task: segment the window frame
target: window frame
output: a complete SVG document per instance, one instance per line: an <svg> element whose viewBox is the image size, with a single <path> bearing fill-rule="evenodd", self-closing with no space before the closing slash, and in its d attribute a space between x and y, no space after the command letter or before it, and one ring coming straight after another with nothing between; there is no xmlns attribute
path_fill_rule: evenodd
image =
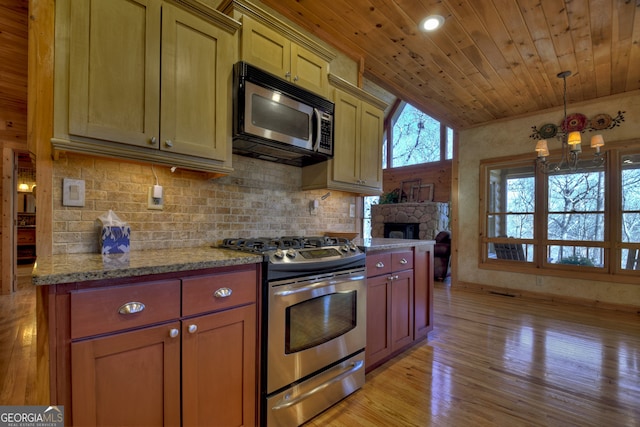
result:
<svg viewBox="0 0 640 427"><path fill-rule="evenodd" d="M640 270L622 269L623 249L640 249L640 242L622 242L622 159L625 154L640 154L640 139L630 142L610 143L604 151L605 159L604 166L604 228L602 241L555 240L548 238L548 177L538 167L532 155L528 154L480 160L479 216L480 222L479 255L479 268L498 270L581 279L607 281L639 284ZM535 201L532 239L526 239L502 237L489 237L491 226L489 206L491 194L491 170L526 166L533 167L535 194ZM546 257L549 247L557 245L583 247L597 247L603 249L603 265L591 267L549 262ZM528 261L491 258L489 254L490 243L499 243L533 245L533 261ZM591 153L587 148L582 155L582 159L588 159ZM551 161L561 155L558 150L551 153Z"/></svg>
<svg viewBox="0 0 640 427"><path fill-rule="evenodd" d="M385 119L384 124L383 155L383 169L391 170L404 168L421 165L430 165L445 161L451 162L453 157L448 158L448 153L453 153L453 149L455 134L455 130L412 104L398 98L391 108ZM429 162L410 164L412 165L394 166L391 164L393 159L393 127L401 115L404 109L408 105L423 113L440 124L440 130L439 144L440 146L439 159Z"/></svg>

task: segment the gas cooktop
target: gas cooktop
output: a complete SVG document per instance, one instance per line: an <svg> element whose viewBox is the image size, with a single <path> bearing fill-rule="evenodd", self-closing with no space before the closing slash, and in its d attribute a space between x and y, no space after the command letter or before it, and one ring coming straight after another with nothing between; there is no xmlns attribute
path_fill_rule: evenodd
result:
<svg viewBox="0 0 640 427"><path fill-rule="evenodd" d="M286 236L277 238L225 238L219 247L263 255L265 266L266 277L270 280L307 274L315 274L364 267L365 261L365 254L350 240L340 237L312 236L313 237Z"/></svg>
<svg viewBox="0 0 640 427"><path fill-rule="evenodd" d="M293 236L283 236L285 237L271 238L264 237L256 238L230 238L224 239L221 247L231 249L261 254L266 254L270 252L283 251L290 249L336 247L346 252L351 251L355 252L358 248L355 244L346 238L325 236L313 236L309 237Z"/></svg>

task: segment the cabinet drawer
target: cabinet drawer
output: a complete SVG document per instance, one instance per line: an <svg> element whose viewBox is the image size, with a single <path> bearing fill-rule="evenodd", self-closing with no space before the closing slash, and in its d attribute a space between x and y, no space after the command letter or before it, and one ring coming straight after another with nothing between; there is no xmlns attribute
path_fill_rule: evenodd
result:
<svg viewBox="0 0 640 427"><path fill-rule="evenodd" d="M35 229L18 229L17 236L17 244L35 244L36 239L35 234Z"/></svg>
<svg viewBox="0 0 640 427"><path fill-rule="evenodd" d="M185 316L225 309L256 302L257 287L255 270L200 276L182 279L183 286L182 291L183 298L182 303L182 315Z"/></svg>
<svg viewBox="0 0 640 427"><path fill-rule="evenodd" d="M402 252L393 252L391 255L391 265L392 271L399 271L413 268L413 251L404 251Z"/></svg>
<svg viewBox="0 0 640 427"><path fill-rule="evenodd" d="M84 290L72 292L70 298L71 334L72 339L117 331L179 318L180 314L180 280L166 280L118 287ZM130 303L142 303L145 307L130 305L134 312L126 313L126 306Z"/></svg>
<svg viewBox="0 0 640 427"><path fill-rule="evenodd" d="M384 253L379 253L367 254L366 259L367 277L371 277L383 274L391 273L392 261L391 253L386 252Z"/></svg>

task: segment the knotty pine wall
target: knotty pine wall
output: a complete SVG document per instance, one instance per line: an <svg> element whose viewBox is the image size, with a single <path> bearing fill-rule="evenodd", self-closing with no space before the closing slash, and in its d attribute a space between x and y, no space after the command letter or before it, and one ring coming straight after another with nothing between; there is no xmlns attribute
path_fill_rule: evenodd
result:
<svg viewBox="0 0 640 427"><path fill-rule="evenodd" d="M27 151L27 94L28 0L0 0L0 144L2 148L2 160L0 168L2 175L0 214L2 220L0 254L2 261L0 265L0 294L10 293L13 277L13 259L9 254L14 250L13 201L16 190L12 179L14 151Z"/></svg>
<svg viewBox="0 0 640 427"><path fill-rule="evenodd" d="M407 181L420 179L422 185L433 184L434 188L433 199L434 202L449 202L451 199L451 189L452 163L450 160L424 165L408 166L400 168L390 169L383 170L383 191L386 193L390 192L397 188L401 188L403 181Z"/></svg>

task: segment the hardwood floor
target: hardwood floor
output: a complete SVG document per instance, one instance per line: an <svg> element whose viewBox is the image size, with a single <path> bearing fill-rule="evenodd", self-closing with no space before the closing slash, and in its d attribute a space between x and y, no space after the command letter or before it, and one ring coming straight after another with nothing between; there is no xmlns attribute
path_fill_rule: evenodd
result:
<svg viewBox="0 0 640 427"><path fill-rule="evenodd" d="M18 275L17 291L7 295L0 295L0 405L37 405L35 384L36 378L36 326L35 317L36 307L34 287L29 283L32 266L19 266Z"/></svg>
<svg viewBox="0 0 640 427"><path fill-rule="evenodd" d="M363 388L309 422L308 426L499 426L640 426L640 318L637 314L519 299L495 295L453 291L438 283L435 292L435 327L428 339L369 374Z"/></svg>
<svg viewBox="0 0 640 427"><path fill-rule="evenodd" d="M307 423L306 427L444 426L640 426L640 318L637 314L451 290L438 282L435 292L435 328L428 339L369 374L363 388ZM0 338L0 405L19 404L34 404L35 364L35 304L33 291L27 288L12 295L0 296L0 310L2 314Z"/></svg>

